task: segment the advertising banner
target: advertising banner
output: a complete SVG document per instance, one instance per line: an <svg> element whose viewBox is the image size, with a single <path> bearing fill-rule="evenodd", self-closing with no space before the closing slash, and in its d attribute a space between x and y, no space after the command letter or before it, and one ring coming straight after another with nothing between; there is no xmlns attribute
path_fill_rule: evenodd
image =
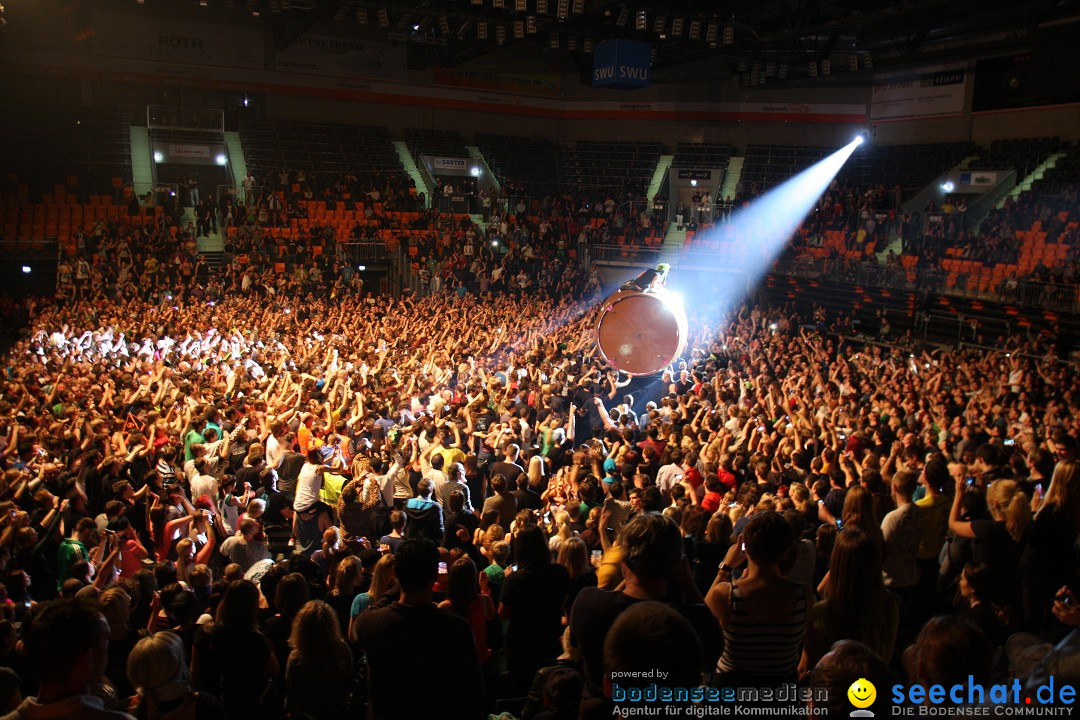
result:
<svg viewBox="0 0 1080 720"><path fill-rule="evenodd" d="M593 87L606 87L620 89L631 89L649 86L651 77L651 60L652 46L648 43L619 39L602 42L596 45L594 50Z"/></svg>
<svg viewBox="0 0 1080 720"><path fill-rule="evenodd" d="M963 113L969 74L964 66L943 67L939 66L898 73L875 75L872 89L870 115L872 120L949 115Z"/></svg>
<svg viewBox="0 0 1080 720"><path fill-rule="evenodd" d="M191 65L215 66L264 69L264 48L262 31L254 28L186 21L139 14L96 12L93 16L93 51L95 55Z"/></svg>
<svg viewBox="0 0 1080 720"><path fill-rule="evenodd" d="M405 43L396 44L346 38L327 33L314 32L303 34L293 45L275 54L275 67L278 71L336 77L352 77L402 81L407 80L407 52Z"/></svg>

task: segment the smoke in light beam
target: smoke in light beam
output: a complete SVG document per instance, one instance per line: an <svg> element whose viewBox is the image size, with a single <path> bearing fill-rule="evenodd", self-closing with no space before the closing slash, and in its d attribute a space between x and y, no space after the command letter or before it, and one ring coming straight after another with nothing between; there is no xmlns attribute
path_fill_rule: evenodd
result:
<svg viewBox="0 0 1080 720"><path fill-rule="evenodd" d="M748 206L733 213L726 223L707 232L703 239L733 243L731 253L724 256L722 264L728 269L745 274L751 287L763 276L773 261L782 251L803 220L814 207L854 150L863 142L863 137L858 135L852 142L755 200Z"/></svg>

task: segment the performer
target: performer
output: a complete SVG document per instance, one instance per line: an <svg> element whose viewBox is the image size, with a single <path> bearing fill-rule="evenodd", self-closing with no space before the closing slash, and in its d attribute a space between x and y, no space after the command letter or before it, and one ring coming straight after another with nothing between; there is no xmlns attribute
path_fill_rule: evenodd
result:
<svg viewBox="0 0 1080 720"><path fill-rule="evenodd" d="M636 278L625 283L621 289L626 290L636 289L645 292L653 292L662 287L666 286L666 282L671 266L667 263L659 263L655 269L648 269L644 271Z"/></svg>

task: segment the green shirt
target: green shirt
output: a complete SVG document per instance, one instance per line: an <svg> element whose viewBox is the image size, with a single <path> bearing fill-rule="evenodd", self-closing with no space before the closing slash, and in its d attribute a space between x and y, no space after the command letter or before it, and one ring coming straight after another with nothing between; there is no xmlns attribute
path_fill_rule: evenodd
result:
<svg viewBox="0 0 1080 720"><path fill-rule="evenodd" d="M193 455L190 447L195 444L201 444L205 442L205 439L201 433L192 429L186 434L184 441L185 461L193 459Z"/></svg>
<svg viewBox="0 0 1080 720"><path fill-rule="evenodd" d="M58 548L57 561L57 582L58 590L60 590L64 581L69 579L71 569L74 564L81 560L89 560L89 554L84 544L80 541L68 538L63 541Z"/></svg>

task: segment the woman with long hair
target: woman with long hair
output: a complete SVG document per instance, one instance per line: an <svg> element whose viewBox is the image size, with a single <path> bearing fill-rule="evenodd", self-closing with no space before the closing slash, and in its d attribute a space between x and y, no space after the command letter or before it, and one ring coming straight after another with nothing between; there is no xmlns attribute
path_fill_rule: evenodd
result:
<svg viewBox="0 0 1080 720"><path fill-rule="evenodd" d="M848 639L859 641L870 648L879 658L888 663L893 655L899 619L898 603L885 587L881 570L881 555L873 539L860 529L845 527L843 531L837 534L830 561L830 570L826 580L825 599L817 602L810 610L806 636L799 673L808 673L837 640Z"/></svg>
<svg viewBox="0 0 1080 720"><path fill-rule="evenodd" d="M1071 459L1058 462L1054 469L1049 485L1040 504L1038 496L1040 487L1036 486L1036 511L1027 536L1027 543L1022 562L1024 594L1023 605L1025 622L1031 631L1042 631L1051 628L1054 622L1051 610L1053 598L1059 588L1069 584L1077 559L1074 547L1080 531L1080 462Z"/></svg>
<svg viewBox="0 0 1080 720"><path fill-rule="evenodd" d="M1029 497L1020 490L1017 482L1007 479L996 480L986 490L986 500L991 519L962 520L965 486L962 476L957 476L955 493L949 518L949 530L957 537L971 540L971 562L988 565L1003 582L1016 576L1026 533L1031 520L1031 507Z"/></svg>
<svg viewBox="0 0 1080 720"><path fill-rule="evenodd" d="M341 717L347 705L353 672L353 656L341 633L336 614L328 604L318 600L312 600L305 605L295 617L289 641L291 649L286 668L286 707L291 716L308 720L327 720Z"/></svg>
<svg viewBox="0 0 1080 720"><path fill-rule="evenodd" d="M383 555L376 564L373 571L370 585L368 590L355 596L350 609L350 619L348 636L350 642L357 642L356 634L354 629L356 619L361 613L388 593L393 587L396 579L394 573L394 555Z"/></svg>
<svg viewBox="0 0 1080 720"><path fill-rule="evenodd" d="M360 558L354 555L347 555L338 563L330 590L326 597L326 602L333 608L337 615L340 627L348 627L353 600L357 596L363 568Z"/></svg>
<svg viewBox="0 0 1080 720"><path fill-rule="evenodd" d="M227 588L217 608L214 625L211 631L198 636L192 658L192 675L195 687L221 698L231 720L260 720L274 704L272 681L279 673L279 663L267 638L260 634L256 625L258 615L260 594L256 585L246 579L233 583Z"/></svg>
<svg viewBox="0 0 1080 720"><path fill-rule="evenodd" d="M590 564L590 558L588 548L584 540L579 537L570 537L562 542L558 552L557 563L567 569L570 580L566 601L567 615L580 590L586 587L597 587L597 578L595 570Z"/></svg>
<svg viewBox="0 0 1080 720"><path fill-rule="evenodd" d="M490 660L492 652L487 641L488 624L497 617L494 605L489 595L481 591L476 564L470 559L462 556L450 566L447 580L446 599L441 602L438 607L461 617L469 623L476 645L477 653L482 666Z"/></svg>
<svg viewBox="0 0 1080 720"><path fill-rule="evenodd" d="M168 630L142 638L134 647L127 658L127 674L131 684L138 690L129 711L141 720L220 720L226 716L223 706L213 695L192 691L183 642L179 636Z"/></svg>

